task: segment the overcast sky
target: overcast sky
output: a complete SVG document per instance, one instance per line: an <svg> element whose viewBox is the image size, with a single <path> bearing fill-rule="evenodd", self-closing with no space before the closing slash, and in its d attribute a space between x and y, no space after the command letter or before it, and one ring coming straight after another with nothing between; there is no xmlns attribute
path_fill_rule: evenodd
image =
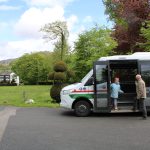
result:
<svg viewBox="0 0 150 150"><path fill-rule="evenodd" d="M42 38L42 33L38 31L44 24L53 22L58 20L67 21L68 28L70 33L69 40L69 44L73 46L73 42L77 39L79 33L83 32L85 30L89 29L95 25L96 23L101 25L110 26L110 22L107 21L107 16L104 15L104 11L105 9L103 5L102 0L0 0L0 60L12 58L16 58L21 56L25 53L29 53L39 51L46 51L44 50L51 51L52 49L52 44L44 42Z"/></svg>

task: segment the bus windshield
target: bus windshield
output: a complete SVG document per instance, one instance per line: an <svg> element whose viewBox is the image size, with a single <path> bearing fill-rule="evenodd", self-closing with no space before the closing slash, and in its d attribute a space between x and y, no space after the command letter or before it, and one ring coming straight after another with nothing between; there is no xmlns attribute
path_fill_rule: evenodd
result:
<svg viewBox="0 0 150 150"><path fill-rule="evenodd" d="M83 83L87 81L93 74L93 69L80 81Z"/></svg>

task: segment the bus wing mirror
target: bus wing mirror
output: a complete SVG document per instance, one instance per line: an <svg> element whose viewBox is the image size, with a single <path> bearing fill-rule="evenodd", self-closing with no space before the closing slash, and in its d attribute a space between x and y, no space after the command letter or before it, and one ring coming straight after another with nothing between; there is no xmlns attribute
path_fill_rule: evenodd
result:
<svg viewBox="0 0 150 150"><path fill-rule="evenodd" d="M92 77L91 76L85 84L85 86L93 85L94 83L94 78Z"/></svg>

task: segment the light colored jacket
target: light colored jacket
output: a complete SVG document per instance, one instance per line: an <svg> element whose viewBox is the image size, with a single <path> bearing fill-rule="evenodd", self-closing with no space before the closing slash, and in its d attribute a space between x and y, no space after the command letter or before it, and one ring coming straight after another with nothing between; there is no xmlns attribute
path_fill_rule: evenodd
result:
<svg viewBox="0 0 150 150"><path fill-rule="evenodd" d="M136 86L137 99L144 98L146 98L146 90L145 83L142 79L140 80L135 82Z"/></svg>
<svg viewBox="0 0 150 150"><path fill-rule="evenodd" d="M120 93L124 93L120 88L120 84L118 83L112 83L110 86L111 94L111 98L118 98L118 94Z"/></svg>

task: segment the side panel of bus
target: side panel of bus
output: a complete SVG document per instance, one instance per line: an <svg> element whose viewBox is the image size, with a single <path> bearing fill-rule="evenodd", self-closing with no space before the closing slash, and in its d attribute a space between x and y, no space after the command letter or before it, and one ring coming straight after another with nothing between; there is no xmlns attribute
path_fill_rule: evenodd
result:
<svg viewBox="0 0 150 150"><path fill-rule="evenodd" d="M140 61L140 70L143 80L145 81L147 93L146 104L147 109L150 110L150 61Z"/></svg>
<svg viewBox="0 0 150 150"><path fill-rule="evenodd" d="M126 60L115 60L111 61L99 61L95 62L94 67L94 111L97 112L110 112L112 111L110 105L111 101L110 96L110 84L113 80L115 76L120 78L120 84L121 88L124 92L123 94L119 94L118 102L119 110L120 111L133 111L136 102L136 97L135 78L136 74L141 73L142 77L146 84L147 95L146 102L146 106L149 111L150 111L150 61ZM139 106L135 110L140 111L141 110Z"/></svg>

